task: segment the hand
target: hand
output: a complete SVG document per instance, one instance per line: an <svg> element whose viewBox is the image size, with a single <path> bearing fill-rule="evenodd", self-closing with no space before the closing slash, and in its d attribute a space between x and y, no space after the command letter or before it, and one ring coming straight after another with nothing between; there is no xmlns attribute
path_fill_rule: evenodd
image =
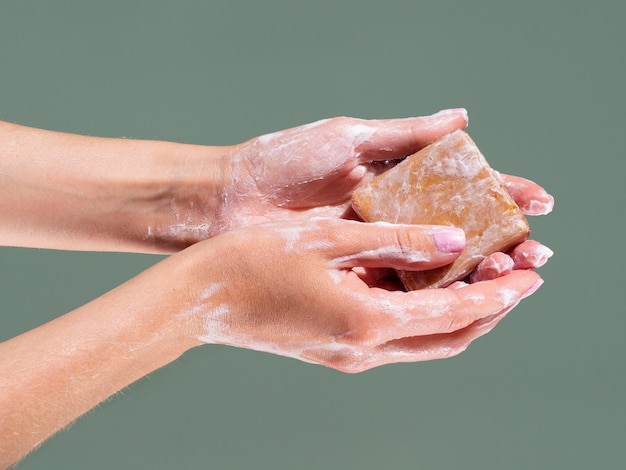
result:
<svg viewBox="0 0 626 470"><path fill-rule="evenodd" d="M166 201L158 206L166 212L143 239L173 251L230 230L270 221L322 217L355 218L350 208L350 197L354 189L397 162L448 133L467 125L467 112L463 109L443 110L431 116L388 120L366 120L343 117L324 120L254 138L241 144L219 150L215 165L205 157L193 160L196 164L185 162L183 174L196 183L174 186L174 192L164 191ZM551 207L552 197L536 184L518 177L502 175L509 191L527 214L547 213ZM204 180L214 183L205 186Z"/></svg>
<svg viewBox="0 0 626 470"><path fill-rule="evenodd" d="M390 291L370 286L360 275L360 268L387 267L414 270L429 269L450 263L464 246L462 231L448 227L369 224L346 220L318 219L270 223L229 232L191 247L168 260L185 268L186 275L171 277L180 284L174 291L191 293L183 303L185 315L195 323L199 341L254 349L321 364L346 372L358 372L387 363L419 361L448 357L460 353L475 339L491 330L504 314L541 284L539 276L531 271L518 271L490 281L478 282L459 289L430 289L410 292Z"/></svg>
<svg viewBox="0 0 626 470"><path fill-rule="evenodd" d="M400 159L419 150L445 134L466 127L468 115L464 109L444 110L432 116L389 120L367 120L344 117L328 119L258 137L234 147L232 151L230 182L224 191L224 206L220 212L216 233L261 222L317 216L341 217L349 206L350 197L354 189L384 169L387 161Z"/></svg>
<svg viewBox="0 0 626 470"><path fill-rule="evenodd" d="M348 118L334 118L259 137L236 146L212 147L165 142L91 137L42 130L0 122L0 174L12 175L11 182L4 189L0 207L0 218L8 222L0 226L0 245L59 249L172 253L228 230L267 221L317 216L341 217L349 206L349 198L355 188L407 155L411 154L445 134L465 126L468 120L465 109L443 111L428 117L371 121ZM539 213L549 207L551 198L533 183L507 176L513 183L508 187L519 205L522 200L529 213Z"/></svg>

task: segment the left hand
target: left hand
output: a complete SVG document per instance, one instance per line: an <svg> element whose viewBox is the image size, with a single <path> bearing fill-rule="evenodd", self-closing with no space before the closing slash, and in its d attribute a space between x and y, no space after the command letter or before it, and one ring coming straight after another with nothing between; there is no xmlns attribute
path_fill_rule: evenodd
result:
<svg viewBox="0 0 626 470"><path fill-rule="evenodd" d="M341 217L349 207L351 194L357 187L385 169L389 161L398 160L415 152L446 134L466 126L468 113L463 109L443 110L431 116L388 120L367 120L345 117L332 118L258 137L233 147L230 162L230 182L224 190L224 206L218 215L216 233L263 222L298 218L323 217Z"/></svg>
<svg viewBox="0 0 626 470"><path fill-rule="evenodd" d="M355 189L408 155L412 154L446 134L465 127L467 123L467 112L462 108L441 111L430 116L382 120L368 120L345 117L332 118L257 137L226 149L217 207L211 218L204 210L203 190L199 188L177 196L170 205L180 204L187 214L182 224L179 215L162 230L167 242L185 246L230 230L272 221L318 217L355 218L350 208L350 196ZM553 208L553 198L543 188L532 182L515 176L501 175L507 189L525 214L530 215L547 214Z"/></svg>
<svg viewBox="0 0 626 470"><path fill-rule="evenodd" d="M223 206L218 212L215 233L263 222L317 216L341 218L349 208L351 194L358 187L386 169L396 161L416 152L444 135L467 125L467 112L461 108L441 111L430 116L383 120L367 120L345 117L332 118L257 137L231 148L228 174L223 193ZM543 188L528 180L516 176L501 175L506 188L526 215L549 214L553 205L553 198Z"/></svg>
<svg viewBox="0 0 626 470"><path fill-rule="evenodd" d="M226 186L224 201L214 225L214 233L269 221L319 216L328 217L354 217L350 212L350 197L354 189L388 168L391 163L415 152L446 134L467 126L467 112L463 109L451 109L423 117L383 120L365 120L345 117L333 118L261 136L233 147L231 162L231 184ZM511 252L511 256L499 253L487 257L472 276L473 281L492 279L505 274L513 269L536 269L545 263L552 253L548 248L537 242L525 242ZM554 200L541 186L524 178L500 174L508 191L525 215L547 215L553 208Z"/></svg>

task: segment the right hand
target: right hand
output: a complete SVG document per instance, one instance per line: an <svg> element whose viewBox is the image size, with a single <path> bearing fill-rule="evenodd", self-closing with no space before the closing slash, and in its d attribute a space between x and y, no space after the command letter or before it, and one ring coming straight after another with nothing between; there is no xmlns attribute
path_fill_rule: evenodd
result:
<svg viewBox="0 0 626 470"><path fill-rule="evenodd" d="M388 363L422 361L453 356L465 350L472 341L491 330L504 314L537 288L541 280L533 271L517 271L493 280L479 282L459 288L431 289L410 292L390 291L370 285L361 268L391 268L409 270L430 269L450 263L457 257L464 244L462 232L448 227L378 224L326 218L268 223L228 232L193 246L165 261L164 280L173 280L172 292L185 295L177 300L180 315L194 325L191 334L198 343L225 344L278 354L352 373L362 371Z"/></svg>

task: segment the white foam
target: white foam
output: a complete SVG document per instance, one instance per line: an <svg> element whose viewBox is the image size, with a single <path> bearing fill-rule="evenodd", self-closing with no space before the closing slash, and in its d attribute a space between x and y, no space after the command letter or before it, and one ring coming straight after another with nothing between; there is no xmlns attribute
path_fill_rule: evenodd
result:
<svg viewBox="0 0 626 470"><path fill-rule="evenodd" d="M349 139L352 146L356 149L362 144L370 140L374 134L374 130L372 127L362 124L356 124L346 128L345 132L345 138Z"/></svg>
<svg viewBox="0 0 626 470"><path fill-rule="evenodd" d="M335 264L342 265L346 263L357 259L364 260L402 260L408 263L413 264L423 262L427 262L431 260L428 252L424 251L415 251L408 253L401 247L397 245L393 245L378 248L336 258L333 260Z"/></svg>
<svg viewBox="0 0 626 470"><path fill-rule="evenodd" d="M480 161L477 160L475 153L475 147L467 143L458 149L458 152L449 156L445 155L431 163L431 171L436 174L447 176L464 178L469 179L473 179L479 174L483 167Z"/></svg>
<svg viewBox="0 0 626 470"><path fill-rule="evenodd" d="M520 295L518 291L513 289L508 289L499 289L495 295L496 300L501 303L503 308L509 307L520 301Z"/></svg>
<svg viewBox="0 0 626 470"><path fill-rule="evenodd" d="M181 234L191 234L195 237L199 239L204 239L209 237L211 233L211 224L207 223L194 224L184 223L180 223L178 224L173 224L167 227L166 229L168 237L175 237Z"/></svg>
<svg viewBox="0 0 626 470"><path fill-rule="evenodd" d="M283 224L280 225L272 223L268 224L268 226L276 225L273 229L276 235L286 241L284 250L287 253L295 251L301 251L307 247L315 246L320 247L319 243L326 244L330 243L326 241L314 240L304 244L300 243L304 235L313 231L317 228L320 218L315 217L304 221L299 222L293 225Z"/></svg>
<svg viewBox="0 0 626 470"><path fill-rule="evenodd" d="M526 204L525 208L528 215L546 215L552 212L554 205L554 201L548 202L543 202L535 200L531 200Z"/></svg>

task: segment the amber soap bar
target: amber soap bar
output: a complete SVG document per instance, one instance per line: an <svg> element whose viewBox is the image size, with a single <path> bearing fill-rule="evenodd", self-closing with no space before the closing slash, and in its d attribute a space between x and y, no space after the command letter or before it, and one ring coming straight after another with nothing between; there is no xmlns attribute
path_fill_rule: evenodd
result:
<svg viewBox="0 0 626 470"><path fill-rule="evenodd" d="M477 146L466 132L459 130L445 136L411 156L355 191L352 198L353 208L364 221L410 224L430 224L454 226L464 229L466 237L466 248L452 264L440 268L419 272L398 272L400 278L408 290L427 288L444 287L467 276L487 255L499 251L505 251L526 239L529 234L529 225L518 207L506 190L496 172L492 170Z"/></svg>

